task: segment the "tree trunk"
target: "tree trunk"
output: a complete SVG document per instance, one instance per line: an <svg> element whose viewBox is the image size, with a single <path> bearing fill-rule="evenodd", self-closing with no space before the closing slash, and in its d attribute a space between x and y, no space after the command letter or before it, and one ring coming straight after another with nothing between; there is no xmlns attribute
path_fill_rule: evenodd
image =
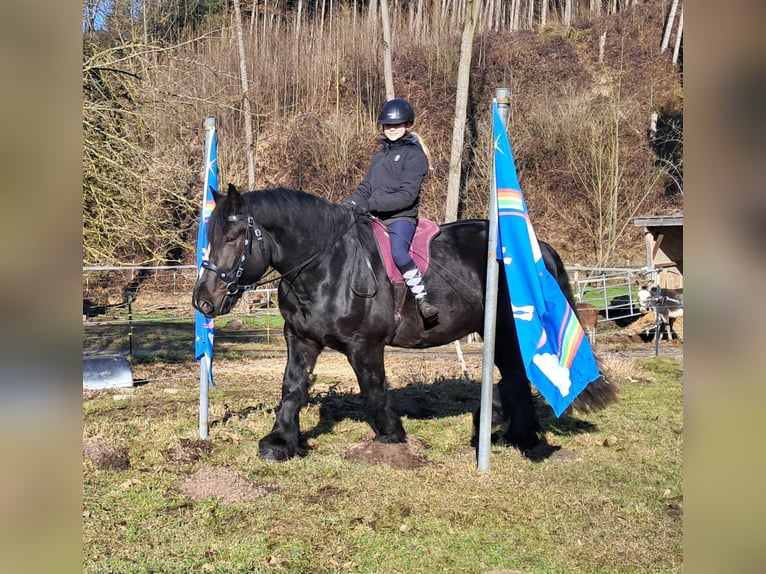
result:
<svg viewBox="0 0 766 574"><path fill-rule="evenodd" d="M534 0L528 0L528 29L533 31L534 27Z"/></svg>
<svg viewBox="0 0 766 574"><path fill-rule="evenodd" d="M251 120L251 111L249 97L249 88L244 40L241 13L239 0L234 0L233 4L235 12L235 23L239 49L240 63L240 69L243 103L243 114L246 144L246 152L248 167L248 190L255 190L254 153L253 134Z"/></svg>
<svg viewBox="0 0 766 574"><path fill-rule="evenodd" d="M681 9L677 31L672 61L673 65L677 64L680 51L680 47L682 39L683 25L683 5Z"/></svg>
<svg viewBox="0 0 766 574"><path fill-rule="evenodd" d="M599 36L599 51L598 62L602 65L604 58L605 46L607 33L605 29Z"/></svg>
<svg viewBox="0 0 766 574"><path fill-rule="evenodd" d="M303 0L298 0L297 12L296 23L295 33L296 41L300 36L301 27L303 14Z"/></svg>
<svg viewBox="0 0 766 574"><path fill-rule="evenodd" d="M678 0L672 0L672 1L669 13L664 32L661 45L661 52L663 52L667 49L669 42L672 30L673 24L675 20L675 15L678 5Z"/></svg>
<svg viewBox="0 0 766 574"><path fill-rule="evenodd" d="M395 96L393 81L391 46L391 32L389 16L388 0L380 0L381 19L383 35L383 52L384 76L387 100L393 99Z"/></svg>
<svg viewBox="0 0 766 574"><path fill-rule="evenodd" d="M472 55L472 46L476 22L481 12L481 0L466 0L466 5L459 63L452 144L449 167L447 196L446 201L445 222L456 221L458 214L462 156L463 152L465 126L467 111L468 91L470 79L470 66Z"/></svg>
<svg viewBox="0 0 766 574"><path fill-rule="evenodd" d="M378 4L377 0L370 0L368 8L368 25L371 30L373 30L376 28L377 18Z"/></svg>

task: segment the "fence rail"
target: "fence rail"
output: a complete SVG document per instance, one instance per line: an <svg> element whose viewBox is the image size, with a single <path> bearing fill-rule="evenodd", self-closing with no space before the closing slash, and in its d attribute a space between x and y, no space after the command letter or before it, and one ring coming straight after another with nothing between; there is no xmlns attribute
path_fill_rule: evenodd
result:
<svg viewBox="0 0 766 574"><path fill-rule="evenodd" d="M159 353L184 357L194 355L194 311L191 304L191 296L197 273L196 266L83 266L82 286L83 292L83 354L102 354L106 353L138 355ZM257 350L266 352L284 349L281 317L279 313L275 288L246 291L230 314L216 319L216 352ZM640 313L636 292L654 270L645 268L601 268L576 266L567 268L575 295L579 302L588 303L602 310L601 322L613 321L620 327L631 323Z"/></svg>

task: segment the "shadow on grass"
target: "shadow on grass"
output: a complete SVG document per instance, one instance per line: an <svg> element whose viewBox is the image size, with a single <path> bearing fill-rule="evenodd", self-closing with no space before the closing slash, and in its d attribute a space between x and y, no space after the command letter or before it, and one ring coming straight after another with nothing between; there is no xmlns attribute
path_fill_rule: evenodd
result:
<svg viewBox="0 0 766 574"><path fill-rule="evenodd" d="M458 416L476 411L480 404L481 384L474 381L441 378L430 384L416 383L404 387L389 390L393 410L402 417L421 420ZM363 399L359 393L351 392L339 393L333 387L327 392L318 394L310 399L310 404L319 405L320 420L315 427L302 434L304 439L314 439L322 435L332 433L336 424L345 419L370 423L370 419ZM543 432L549 431L558 436L569 436L596 431L597 427L591 423L577 418L566 412L557 419L548 404L540 397L535 397L536 411ZM550 444L543 438L539 445L522 453L530 460L539 462L548 458L561 448ZM503 446L501 432L492 434L492 443Z"/></svg>
<svg viewBox="0 0 766 574"><path fill-rule="evenodd" d="M93 323L89 322L83 323L83 354L88 355L108 353L138 356L155 355L159 357L178 357L191 358L194 353L195 325L193 320L183 319L161 319L159 320L142 320ZM281 328L264 329L233 327L217 327L215 331L216 356L240 350L247 346L268 344L275 340L282 344Z"/></svg>

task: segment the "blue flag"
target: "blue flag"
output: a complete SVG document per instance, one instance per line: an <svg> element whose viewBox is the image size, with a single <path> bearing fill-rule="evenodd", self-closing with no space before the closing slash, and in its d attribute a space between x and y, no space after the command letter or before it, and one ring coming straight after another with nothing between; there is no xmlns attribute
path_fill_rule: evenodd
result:
<svg viewBox="0 0 766 574"><path fill-rule="evenodd" d="M209 218L215 206L213 190L218 191L217 139L214 119L208 118L204 122L205 138L205 163L204 186L197 243L197 269L199 274L203 260L207 260L209 253L207 231ZM214 319L205 317L198 309L195 313L195 359L207 368L209 385L213 386L212 366L214 333Z"/></svg>
<svg viewBox="0 0 766 574"><path fill-rule="evenodd" d="M552 407L557 418L570 405L587 385L598 378L600 373L585 333L556 280L545 267L538 241L530 220L524 197L521 191L509 142L495 102L493 102L495 179L497 189L498 221L498 260L502 261L512 302L512 307L520 348L528 378Z"/></svg>

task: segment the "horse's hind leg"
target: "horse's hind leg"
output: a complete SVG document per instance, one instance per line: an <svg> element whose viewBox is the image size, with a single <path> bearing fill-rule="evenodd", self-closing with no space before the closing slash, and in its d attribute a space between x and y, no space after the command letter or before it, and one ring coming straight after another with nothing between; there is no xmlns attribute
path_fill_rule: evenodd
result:
<svg viewBox="0 0 766 574"><path fill-rule="evenodd" d="M501 379L494 389L492 405L492 428L508 423L506 431L502 435L503 441L508 445L524 451L536 446L540 441L540 427L537 417L530 385L520 361L517 365L514 358L510 361L495 357L495 361L501 372ZM474 426L474 433L472 444L476 445L478 440L480 416L480 408L475 411L473 418ZM497 439L493 433L493 442Z"/></svg>
<svg viewBox="0 0 766 574"><path fill-rule="evenodd" d="M522 367L505 368L499 365L502 376L498 386L504 417L508 422L508 427L503 436L506 443L522 451L530 449L537 445L540 441L540 428L531 391L531 386Z"/></svg>
<svg viewBox="0 0 766 574"><path fill-rule="evenodd" d="M532 395L531 386L526 374L518 344L514 321L509 300L504 299L499 302L498 308L497 329L494 361L501 374L501 379L498 388L503 411L503 417L509 424L503 436L506 443L522 451L527 450L537 445L541 440L539 424Z"/></svg>
<svg viewBox="0 0 766 574"><path fill-rule="evenodd" d="M284 331L287 344L288 358L282 385L282 399L272 431L259 441L259 453L262 458L274 461L282 461L297 455L305 455L305 450L300 444L299 417L300 409L308 403L308 381L322 347L314 342L300 339L287 324Z"/></svg>
<svg viewBox="0 0 766 574"><path fill-rule="evenodd" d="M384 345L372 348L367 347L351 349L347 353L347 357L356 375L361 392L371 416L371 425L376 434L375 440L379 442L392 443L400 443L406 441L406 435L400 418L391 407L387 384L385 377L384 358Z"/></svg>

